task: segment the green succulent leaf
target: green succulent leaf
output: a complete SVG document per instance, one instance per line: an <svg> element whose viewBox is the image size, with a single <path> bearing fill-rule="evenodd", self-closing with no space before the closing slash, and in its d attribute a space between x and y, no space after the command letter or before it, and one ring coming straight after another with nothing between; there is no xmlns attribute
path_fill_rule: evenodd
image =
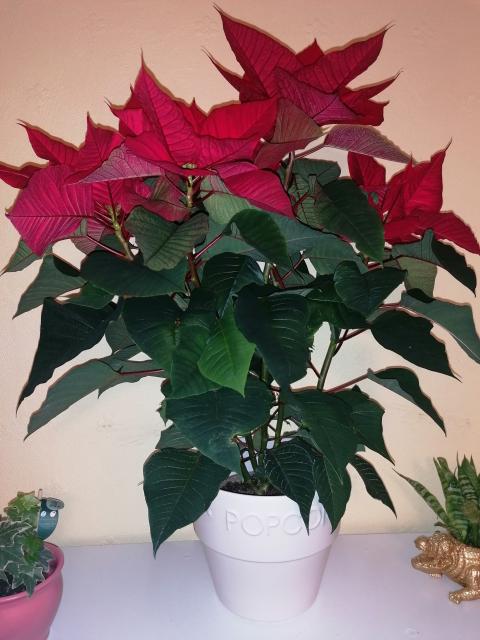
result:
<svg viewBox="0 0 480 640"><path fill-rule="evenodd" d="M392 511L396 515L395 508L388 492L382 480L371 463L361 456L355 455L350 462L360 476L369 495L373 498L380 501Z"/></svg>
<svg viewBox="0 0 480 640"><path fill-rule="evenodd" d="M152 213L138 206L128 217L126 225L128 231L134 235L138 246L143 254L144 265L155 271L175 268L183 258L192 251L195 246L205 239L208 229L208 217L202 213L197 214L181 224L167 221L161 217Z"/></svg>
<svg viewBox="0 0 480 640"><path fill-rule="evenodd" d="M400 355L410 362L427 369L448 375L453 376L448 360L444 344L431 335L432 323L424 318L416 317L401 311L386 311L377 317L371 325L371 331L376 341L384 347Z"/></svg>
<svg viewBox="0 0 480 640"><path fill-rule="evenodd" d="M246 384L244 397L230 389L223 388L200 395L178 399L167 398L166 418L172 421L183 435L202 453L215 462L233 471L240 472L240 459L238 447L233 441L233 436L244 434L265 423L269 416L272 397L267 387L257 379L250 377Z"/></svg>
<svg viewBox="0 0 480 640"><path fill-rule="evenodd" d="M459 345L475 362L480 363L480 339L476 331L471 308L468 304L460 305L448 301L430 298L418 290L403 293L400 304L404 308L413 311L440 325L452 335Z"/></svg>
<svg viewBox="0 0 480 640"><path fill-rule="evenodd" d="M399 395L423 410L445 432L445 427L444 422L432 404L428 396L424 394L420 387L418 379L415 373L407 368L399 367L393 367L374 372L369 369L367 378Z"/></svg>
<svg viewBox="0 0 480 640"><path fill-rule="evenodd" d="M77 269L67 262L56 256L50 254L44 258L37 276L21 296L15 316L16 317L37 307L42 305L45 298L55 298L67 292L81 287L85 282Z"/></svg>
<svg viewBox="0 0 480 640"><path fill-rule="evenodd" d="M20 396L18 405L27 397L31 395L38 385L49 380L53 374L56 368L69 361L83 351L89 349L99 342L103 336L114 311L111 305L99 310L67 304L60 304L47 297L43 306L41 321L40 338L28 380Z"/></svg>
<svg viewBox="0 0 480 640"><path fill-rule="evenodd" d="M186 260L181 260L175 268L163 271L154 271L136 262L131 262L104 251L95 251L88 255L82 264L81 271L82 277L97 287L114 295L140 297L151 297L183 291L187 265Z"/></svg>
<svg viewBox="0 0 480 640"><path fill-rule="evenodd" d="M406 480L434 512L446 526L448 526L449 520L447 513L435 496L421 483L397 472L399 476Z"/></svg>
<svg viewBox="0 0 480 640"><path fill-rule="evenodd" d="M154 452L144 465L144 492L147 505L154 553L158 550L159 546L176 530L193 522L206 511L217 494L220 486L230 472L198 452L167 449Z"/></svg>

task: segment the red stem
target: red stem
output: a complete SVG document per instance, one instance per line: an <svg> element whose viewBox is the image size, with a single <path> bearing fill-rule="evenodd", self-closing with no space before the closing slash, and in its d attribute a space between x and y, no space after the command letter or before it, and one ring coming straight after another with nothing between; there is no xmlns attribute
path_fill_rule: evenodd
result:
<svg viewBox="0 0 480 640"><path fill-rule="evenodd" d="M126 372L128 371L118 371L119 375L125 376L132 375L147 375L151 374L151 375L164 372L164 370L162 369L153 369L149 370L145 370Z"/></svg>
<svg viewBox="0 0 480 640"><path fill-rule="evenodd" d="M303 255L299 258L299 259L293 266L283 277L283 281L284 281L293 274L298 267L304 260L305 259Z"/></svg>
<svg viewBox="0 0 480 640"><path fill-rule="evenodd" d="M86 237L98 246L105 250L106 251L111 253L117 256L118 257L125 259L125 255L124 254L113 249L104 244L103 243L88 235L86 235Z"/></svg>
<svg viewBox="0 0 480 640"><path fill-rule="evenodd" d="M328 390L327 393L334 393L340 391L349 387L356 383L361 381L367 378L369 374L363 374L363 375L353 379L349 381L338 386Z"/></svg>
<svg viewBox="0 0 480 640"><path fill-rule="evenodd" d="M298 154L296 154L296 159L302 158L307 156L323 148L325 145L324 143L320 143L320 144L310 149Z"/></svg>
<svg viewBox="0 0 480 640"><path fill-rule="evenodd" d="M206 252L213 246L222 238L222 234L220 234L215 237L204 247L198 252L195 255L195 259L196 261Z"/></svg>
<svg viewBox="0 0 480 640"><path fill-rule="evenodd" d="M280 274L277 267L273 266L272 267L272 273L279 286L282 290L286 288L285 282L284 284L284 279Z"/></svg>

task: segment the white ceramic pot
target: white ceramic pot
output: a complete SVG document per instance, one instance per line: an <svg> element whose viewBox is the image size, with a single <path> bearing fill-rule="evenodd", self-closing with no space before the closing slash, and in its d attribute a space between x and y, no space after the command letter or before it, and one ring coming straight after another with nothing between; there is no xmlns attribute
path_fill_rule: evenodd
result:
<svg viewBox="0 0 480 640"><path fill-rule="evenodd" d="M329 519L322 505L315 499L310 516L310 536L306 531L296 503L284 496L260 496L244 495L221 490L210 507L194 524L195 530L203 545L210 570L218 596L225 606L239 616L255 620L276 621L291 618L308 609L316 598L331 545L339 530L332 533Z"/></svg>

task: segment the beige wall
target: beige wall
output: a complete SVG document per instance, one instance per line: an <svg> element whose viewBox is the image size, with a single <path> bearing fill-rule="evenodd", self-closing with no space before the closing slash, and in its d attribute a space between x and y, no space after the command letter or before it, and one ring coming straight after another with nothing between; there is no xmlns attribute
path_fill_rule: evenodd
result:
<svg viewBox="0 0 480 640"><path fill-rule="evenodd" d="M202 51L202 46L233 67L233 57L222 35L218 16L209 1L127 0L0 0L0 160L18 165L33 158L24 133L15 120L22 119L78 144L83 136L87 110L96 121L114 123L104 103L104 96L117 103L124 101L139 66L141 51L161 81L185 100L195 96L202 107L234 98L233 91L217 74ZM326 49L393 23L375 70L365 74L365 82L383 79L402 69L402 74L386 93L391 102L382 131L420 159L453 140L445 170L445 204L463 216L480 236L478 213L478 167L480 86L478 82L480 3L476 0L368 0L358 1L306 0L224 0L220 4L227 11L274 34L298 50L315 36ZM75 543L146 540L147 522L140 483L143 461L157 440L160 422L155 410L159 404L158 383L151 380L110 390L98 401L91 395L26 442L22 442L29 413L39 405L46 390L44 386L15 413L16 399L28 374L39 331L39 311L11 320L20 294L35 275L36 266L26 271L0 278L0 332L2 355L0 382L0 504L17 491L43 487L47 492L63 497L67 505L56 538L61 543ZM437 488L430 463L432 455L445 455L453 462L457 452L473 453L480 464L480 425L477 420L479 370L451 340L447 339L452 364L464 383L422 371L423 385L449 426L447 440L431 421L411 405L367 383L363 386L386 406L386 438L399 470ZM355 480L353 495L344 523L344 531L418 530L430 527L434 519L385 462L377 460L398 508L398 521L384 507L368 499ZM332 385L365 372L365 361L373 368L402 363L401 359L379 349L368 336L346 344L331 373ZM474 297L444 274L438 289L446 297L472 303L477 317L480 309ZM0 220L3 264L16 245L17 235L6 219ZM9 207L16 191L0 184L0 207ZM470 259L478 270L480 259ZM93 353L104 353L101 345Z"/></svg>

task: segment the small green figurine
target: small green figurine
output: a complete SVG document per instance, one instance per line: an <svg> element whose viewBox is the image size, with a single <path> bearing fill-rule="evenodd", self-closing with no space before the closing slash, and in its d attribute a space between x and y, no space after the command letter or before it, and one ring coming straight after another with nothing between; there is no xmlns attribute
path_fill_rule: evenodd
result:
<svg viewBox="0 0 480 640"><path fill-rule="evenodd" d="M53 532L58 524L59 514L59 510L64 507L64 503L60 499L49 497L43 499L41 489L38 496L40 503L39 517L37 527L37 535L43 540L47 539Z"/></svg>

